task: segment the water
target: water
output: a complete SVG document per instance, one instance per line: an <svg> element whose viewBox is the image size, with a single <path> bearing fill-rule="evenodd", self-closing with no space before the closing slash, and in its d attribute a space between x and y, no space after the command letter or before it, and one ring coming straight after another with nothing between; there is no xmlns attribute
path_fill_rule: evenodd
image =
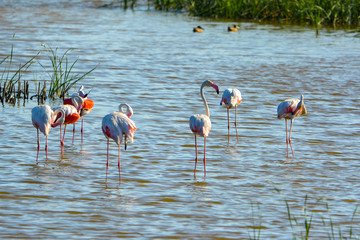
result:
<svg viewBox="0 0 360 240"><path fill-rule="evenodd" d="M320 37L316 38L314 30L297 26L271 25L243 22L238 33L227 33L227 26L234 23L201 20L181 14L155 12L140 8L135 11L94 7L100 5L102 1L26 1L4 1L0 14L0 48L2 57L8 54L14 44L14 61L23 62L43 48L41 43L59 49L59 55L71 47L70 58L79 60L74 71L85 72L96 66L96 70L83 83L86 89L92 89L89 97L95 101L94 109L85 119L85 136L82 144L77 131L75 143L71 144L71 129L66 134L64 156L60 155L59 129L52 129L49 138L49 155L47 160L43 150L45 137L41 136L41 149L38 164L36 160L36 132L31 123L31 109L37 103L30 100L25 107L6 105L1 109L0 128L0 198L0 226L2 238L71 239L160 238L189 239L249 239L257 236L252 232L261 226L261 239L290 239L294 233L299 238L306 229L302 226L305 200L307 194L307 218L314 217L309 235L315 239L326 239L331 232L329 220L333 220L336 235L341 230L345 236L349 236L349 227L359 237L359 214L350 221L360 198L359 170L359 91L360 41L353 32L321 30ZM211 89L204 91L210 107L212 129L207 141L207 177L203 178L202 161L203 139L199 138L199 160L197 178L193 177L194 159L194 139L188 125L188 119L192 114L205 112L199 93L200 84L207 79L219 84L221 93L227 87L237 87L242 93L243 99L238 112L238 128L240 141L236 145L235 128L231 125L231 143L227 145L226 110L219 106L221 96ZM133 119L137 126L134 143L129 145L127 151L121 150L122 183L118 185L117 150L115 143L111 144L109 178L105 184L106 141L101 131L101 118L124 102L130 103L134 111ZM292 136L295 158L286 158L285 130L284 121L276 119L276 109L280 101L304 94L308 115L295 119ZM47 72L34 64L37 73L24 74L24 78L48 79ZM299 224L292 229L289 223L285 198ZM192 27L202 25L206 30L200 34L192 34ZM46 54L42 53L38 60L49 65ZM54 107L61 102L46 102ZM234 121L234 110L230 118Z"/></svg>

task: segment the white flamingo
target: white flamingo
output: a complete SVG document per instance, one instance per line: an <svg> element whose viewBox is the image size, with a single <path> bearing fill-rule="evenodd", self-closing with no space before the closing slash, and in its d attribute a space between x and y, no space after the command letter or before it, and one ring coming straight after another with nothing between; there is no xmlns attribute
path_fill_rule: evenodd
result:
<svg viewBox="0 0 360 240"><path fill-rule="evenodd" d="M290 145L293 157L294 156L293 147L292 149L291 140L291 134L293 122L296 117L307 114L307 112L304 103L304 98L302 94L300 100L295 98L287 99L279 104L277 109L278 119L280 119L285 118L286 132L287 153L287 157L289 157L288 145L290 144ZM287 124L287 119L291 120L290 131L289 130L289 135L288 137Z"/></svg>
<svg viewBox="0 0 360 240"><path fill-rule="evenodd" d="M118 146L118 162L119 178L119 182L121 182L120 167L120 145L122 142L124 135L125 141L124 139L125 151L127 148L127 144L128 140L131 144L133 142L134 134L136 127L134 122L129 118L132 116L133 112L132 108L127 104L119 104L119 112L113 112L105 116L102 121L102 129L103 133L107 139L107 156L106 179L107 182L108 169L109 165L109 146L110 138L113 139ZM124 110L125 107L125 112Z"/></svg>
<svg viewBox="0 0 360 240"><path fill-rule="evenodd" d="M234 88L234 89L229 88L224 91L222 97L220 104L221 106L224 102L224 105L223 106L227 108L228 129L228 144L230 140L230 130L229 113L229 109L235 107L235 125L237 141L239 141L238 137L237 124L237 106L241 103L242 99L241 92L237 89Z"/></svg>
<svg viewBox="0 0 360 240"><path fill-rule="evenodd" d="M48 144L48 135L50 131L51 125L55 120L57 114L61 112L61 110L53 111L50 106L46 105L39 105L41 106L37 106L32 109L32 122L33 126L37 129L37 142L38 146L37 151L38 149L37 159L38 161L38 156L40 148L40 142L39 131L41 131L46 137L46 141L45 148L46 156L47 158Z"/></svg>
<svg viewBox="0 0 360 240"><path fill-rule="evenodd" d="M63 152L64 141L66 130L68 124L73 124L79 120L80 116L79 112L83 104L84 100L84 99L78 96L73 96L72 99L73 105L67 104L65 105L61 105L55 108L53 108L53 111L60 110L62 111L58 113L54 122L51 126L56 127L60 125L60 134L61 152ZM61 133L62 135L61 125L65 125L64 129L64 133L62 137Z"/></svg>
<svg viewBox="0 0 360 240"><path fill-rule="evenodd" d="M84 92L84 86L81 86L78 91L79 92L74 93L71 98L64 99L63 104L65 105L67 104L74 105L73 100L74 97L77 96L82 97L84 101L81 108L79 112L81 119L81 140L83 140L83 122L84 116L90 113L94 105L94 101L90 99L87 98L87 97L91 90L87 93ZM74 123L73 130L73 142L74 144L75 130L75 125Z"/></svg>
<svg viewBox="0 0 360 240"><path fill-rule="evenodd" d="M207 102L204 95L204 87L213 87L216 91L218 95L219 93L219 88L216 84L209 80L205 80L202 84L200 88L200 93L202 100L204 103L206 111L206 115L202 114L196 114L190 117L189 124L190 122L190 128L193 133L194 133L195 139L195 151L196 155L195 162L194 177L196 174L196 169L198 157L197 156L197 135L204 137L204 156L203 160L204 170L204 176L206 176L206 165L205 167L206 159L205 155L206 149L206 138L208 135L211 129L211 125L209 109Z"/></svg>

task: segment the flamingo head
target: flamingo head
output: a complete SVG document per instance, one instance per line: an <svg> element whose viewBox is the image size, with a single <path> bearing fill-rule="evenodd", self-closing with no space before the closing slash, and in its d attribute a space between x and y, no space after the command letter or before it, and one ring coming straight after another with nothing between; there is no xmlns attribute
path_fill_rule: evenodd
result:
<svg viewBox="0 0 360 240"><path fill-rule="evenodd" d="M77 110L78 113L82 108L85 100L83 100L85 99L81 97L78 95L74 95L76 96L72 96L72 102L74 106Z"/></svg>
<svg viewBox="0 0 360 240"><path fill-rule="evenodd" d="M301 95L300 102L301 106L300 106L302 109L302 115L306 115L307 113L307 112L304 102L304 97L305 96Z"/></svg>
<svg viewBox="0 0 360 240"><path fill-rule="evenodd" d="M65 119L65 114L63 110L61 109L56 109L53 114L53 118L52 120L51 127L55 128L56 127L64 123Z"/></svg>
<svg viewBox="0 0 360 240"><path fill-rule="evenodd" d="M218 85L213 82L209 80L207 80L203 82L203 86L212 87L216 90L217 94L219 94L219 89Z"/></svg>
<svg viewBox="0 0 360 240"><path fill-rule="evenodd" d="M80 97L85 98L86 97L85 93L83 89L84 89L84 87L82 84L77 93Z"/></svg>
<svg viewBox="0 0 360 240"><path fill-rule="evenodd" d="M120 104L119 107L119 111L127 115L128 119L129 117L130 119L133 114L133 111L131 107L126 103L122 103L124 104Z"/></svg>

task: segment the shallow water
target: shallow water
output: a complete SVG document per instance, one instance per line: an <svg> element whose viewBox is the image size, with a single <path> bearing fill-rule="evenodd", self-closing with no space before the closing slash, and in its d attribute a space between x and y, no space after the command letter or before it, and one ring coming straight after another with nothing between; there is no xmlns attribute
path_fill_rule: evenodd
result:
<svg viewBox="0 0 360 240"><path fill-rule="evenodd" d="M80 59L74 71L85 72L97 66L87 79L81 82L88 89L92 89L89 97L96 102L93 110L85 119L85 133L83 143L77 131L75 143L71 143L71 126L66 135L64 154L60 155L59 129L52 129L49 138L49 151L47 160L43 150L45 137L41 136L41 153L36 163L36 132L31 123L31 110L37 103L30 100L25 106L8 104L1 108L0 129L0 226L2 238L57 239L110 238L246 239L256 237L252 230L261 227L261 239L291 239L294 233L299 238L306 229L302 226L304 201L307 195L307 218L313 215L310 236L315 239L327 239L331 231L327 223L331 219L335 226L335 235L341 230L348 237L350 225L358 238L360 234L358 213L350 222L360 198L359 169L359 93L360 40L352 32L323 30L317 38L313 29L283 25L279 26L242 22L238 33L228 33L226 29L229 22L207 21L180 14L149 11L141 8L136 11L94 7L101 5L100 1L18 1L4 1L0 11L0 56L8 55L13 43L15 61L23 62L43 48L41 43L59 49L59 54L72 47L69 57ZM206 89L205 94L210 107L212 129L207 140L207 177L203 179L202 150L203 142L199 137L199 160L197 178L193 177L194 163L194 138L188 126L188 119L194 113L206 113L199 94L200 84L207 79L219 84L220 92L229 87L236 87L242 92L243 100L238 109L238 129L240 142L236 144L235 128L231 125L231 143L227 144L226 109L219 106L221 96L211 89ZM121 149L122 184L118 185L117 150L115 143L111 144L109 179L105 183L106 141L101 131L102 116L115 110L121 102L128 102L134 110L133 118L137 127L134 143L125 151ZM295 120L292 135L295 158L287 158L284 120L277 120L276 111L279 101L304 94L308 114ZM25 73L23 78L45 80L49 77L41 67L34 66L38 73ZM298 223L292 230L289 222L285 198ZM206 30L200 34L192 34L192 27L202 25ZM46 53L42 53L39 59L44 65L49 64ZM46 102L54 107L61 102ZM231 111L231 122L235 111Z"/></svg>

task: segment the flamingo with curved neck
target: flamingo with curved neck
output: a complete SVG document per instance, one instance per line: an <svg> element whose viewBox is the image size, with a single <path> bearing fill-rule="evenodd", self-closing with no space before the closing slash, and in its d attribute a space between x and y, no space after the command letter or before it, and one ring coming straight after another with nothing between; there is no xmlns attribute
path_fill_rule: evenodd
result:
<svg viewBox="0 0 360 240"><path fill-rule="evenodd" d="M83 141L84 123L84 116L90 113L92 109L94 106L94 101L90 99L87 98L88 94L92 91L91 90L87 93L84 92L84 86L82 85L77 92L72 95L72 97L74 96L78 96L82 98L83 98L84 101L81 108L79 112L80 113L81 121L81 141ZM68 99L64 99L63 103L64 105L67 104L74 105L73 103L73 99L71 98L66 98ZM73 142L74 144L75 134L75 125L77 124L74 124L73 131Z"/></svg>
<svg viewBox="0 0 360 240"><path fill-rule="evenodd" d="M200 94L205 107L206 113L206 115L202 114L196 114L190 117L190 118L189 122L191 131L194 133L195 139L195 151L196 155L195 162L194 177L196 177L196 169L198 157L197 156L197 135L204 137L204 156L203 160L204 170L204 176L206 176L206 138L208 135L211 129L211 125L209 108L204 94L204 87L211 87L215 89L218 95L219 93L219 88L216 84L209 80L205 80L202 84L200 88Z"/></svg>
<svg viewBox="0 0 360 240"><path fill-rule="evenodd" d="M119 112L113 112L103 117L102 124L102 130L104 135L107 139L107 158L106 179L107 182L108 169L109 165L109 152L110 138L114 140L118 146L118 162L119 178L119 182L121 182L120 167L120 145L123 140L123 135L124 136L125 151L127 148L127 143L128 141L132 143L136 129L135 123L129 118L132 116L133 112L132 108L127 104L119 104Z"/></svg>
<svg viewBox="0 0 360 240"><path fill-rule="evenodd" d="M45 135L46 139L45 147L46 157L47 159L48 145L48 135L50 131L51 126L54 122L58 113L58 111L53 111L50 106L46 105L40 105L42 106L37 106L32 109L32 121L33 125L37 130L37 141L38 145L37 152L37 161L39 156L40 144L39 131L40 131Z"/></svg>
<svg viewBox="0 0 360 240"><path fill-rule="evenodd" d="M79 112L81 108L84 101L80 96L74 96L72 97L73 105L65 104L67 105L61 105L53 109L54 111L59 110L60 110L56 116L54 123L50 126L55 127L56 127L60 125L60 134L61 152L63 152L64 141L66 130L68 124L73 124L79 120L80 116ZM62 134L61 125L65 125L64 130L63 137Z"/></svg>
<svg viewBox="0 0 360 240"><path fill-rule="evenodd" d="M239 142L237 127L237 106L241 103L242 99L241 93L238 89L234 88L235 89L229 88L223 92L223 93L220 105L222 105L226 108L227 108L228 131L228 145L230 141L230 128L229 109L235 107L235 126L236 132L237 142Z"/></svg>

